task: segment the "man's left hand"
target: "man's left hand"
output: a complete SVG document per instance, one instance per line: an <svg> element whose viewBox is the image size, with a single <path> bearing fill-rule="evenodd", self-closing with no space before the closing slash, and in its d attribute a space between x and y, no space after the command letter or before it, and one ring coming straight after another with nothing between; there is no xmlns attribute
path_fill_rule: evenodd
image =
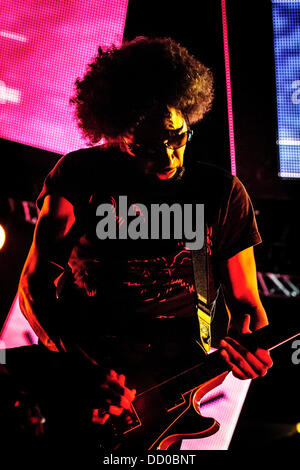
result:
<svg viewBox="0 0 300 470"><path fill-rule="evenodd" d="M273 364L269 351L258 347L255 352L251 352L237 341L231 337L228 336L220 341L220 352L222 356L231 368L233 375L241 380L252 379L266 375L267 371Z"/></svg>

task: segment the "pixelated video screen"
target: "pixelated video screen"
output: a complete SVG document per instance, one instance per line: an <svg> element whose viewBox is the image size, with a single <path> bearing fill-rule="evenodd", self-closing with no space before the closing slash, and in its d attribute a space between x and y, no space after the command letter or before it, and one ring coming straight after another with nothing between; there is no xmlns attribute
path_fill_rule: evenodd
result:
<svg viewBox="0 0 300 470"><path fill-rule="evenodd" d="M279 176L283 178L300 178L300 1L292 1L272 0L272 8L274 39L276 88L277 102L278 132L279 168Z"/></svg>
<svg viewBox="0 0 300 470"><path fill-rule="evenodd" d="M87 146L75 124L73 109L69 104L69 99L73 92L75 79L83 75L87 65L97 53L98 46L121 45L129 0L1 0L0 19L0 137L61 154Z"/></svg>

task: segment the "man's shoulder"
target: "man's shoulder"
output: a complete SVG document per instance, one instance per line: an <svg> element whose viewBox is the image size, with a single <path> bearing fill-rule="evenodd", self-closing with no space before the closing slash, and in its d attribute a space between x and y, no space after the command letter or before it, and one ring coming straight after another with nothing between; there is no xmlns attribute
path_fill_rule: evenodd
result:
<svg viewBox="0 0 300 470"><path fill-rule="evenodd" d="M115 147L102 145L86 148L82 148L65 154L58 162L56 166L56 171L58 171L75 181L81 181L84 186L85 183L92 185L94 181L98 181L98 183L105 184L112 178L115 178L121 166L124 165L124 159L121 151Z"/></svg>
<svg viewBox="0 0 300 470"><path fill-rule="evenodd" d="M71 165L79 165L86 166L91 165L94 163L101 164L110 163L110 161L115 159L120 158L121 151L116 147L104 145L97 146L79 149L70 152L64 155L61 159Z"/></svg>

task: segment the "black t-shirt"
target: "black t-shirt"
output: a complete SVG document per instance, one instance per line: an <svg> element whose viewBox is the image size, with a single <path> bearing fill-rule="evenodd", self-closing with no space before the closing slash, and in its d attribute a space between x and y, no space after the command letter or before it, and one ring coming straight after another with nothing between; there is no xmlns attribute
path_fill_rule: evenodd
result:
<svg viewBox="0 0 300 470"><path fill-rule="evenodd" d="M100 219L96 212L99 204L108 203L117 226L124 224L119 213L119 196L126 196L127 208L133 204L141 215L152 204L204 204L207 248L210 261L209 283L210 303L216 299L220 283L218 272L220 263L249 247L261 242L257 228L252 204L244 187L238 178L217 167L199 162L190 163L180 178L156 182L141 173L136 166L133 157L113 147L94 147L73 152L62 157L47 177L36 204L41 208L45 195L50 194L61 195L73 204L78 228L78 235L68 263L72 271L72 275L64 294L72 309L71 323L78 322L81 326L87 324L89 331L103 331L121 334L125 331L134 331L136 336L142 336L142 330L147 330L148 319L182 319L195 317L195 291L190 250L185 249L184 240L122 239L99 240L95 230Z"/></svg>

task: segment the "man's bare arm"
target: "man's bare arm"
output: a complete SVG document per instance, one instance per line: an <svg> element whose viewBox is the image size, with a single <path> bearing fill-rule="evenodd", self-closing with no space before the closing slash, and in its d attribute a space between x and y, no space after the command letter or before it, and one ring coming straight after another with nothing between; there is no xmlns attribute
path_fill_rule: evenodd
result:
<svg viewBox="0 0 300 470"><path fill-rule="evenodd" d="M221 353L226 361L231 366L233 374L240 379L247 379L265 375L272 362L268 351L260 348L253 354L241 345L234 339L230 337L230 332L245 333L249 333L268 325L268 318L259 296L257 281L256 267L253 248L251 247L244 250L228 260L221 267L221 281L227 308L230 315L229 336L220 341Z"/></svg>
<svg viewBox="0 0 300 470"><path fill-rule="evenodd" d="M59 351L63 349L60 340L60 319L56 311L56 295L54 281L61 272L59 266L63 267L67 262L73 245L74 237L76 232L73 205L63 197L53 196L46 196L35 231L32 244L21 275L19 286L19 299L21 310L31 325L33 329L47 348L53 351ZM96 390L88 390L96 395L97 399L95 404L105 412L100 417L96 414L96 421L102 424L112 415L122 413L124 409L130 409L132 401L135 397L135 390L129 390L125 384L125 376L117 374L114 370L108 370L105 376L101 378L99 370L99 383Z"/></svg>
<svg viewBox="0 0 300 470"><path fill-rule="evenodd" d="M59 346L54 339L57 329L57 321L55 307L55 287L54 280L61 274L63 266L67 263L72 247L73 235L75 224L75 219L73 207L71 203L63 197L46 195L35 230L32 244L21 274L18 291L20 307L22 312L29 322L35 332L41 340L49 349L58 350Z"/></svg>

